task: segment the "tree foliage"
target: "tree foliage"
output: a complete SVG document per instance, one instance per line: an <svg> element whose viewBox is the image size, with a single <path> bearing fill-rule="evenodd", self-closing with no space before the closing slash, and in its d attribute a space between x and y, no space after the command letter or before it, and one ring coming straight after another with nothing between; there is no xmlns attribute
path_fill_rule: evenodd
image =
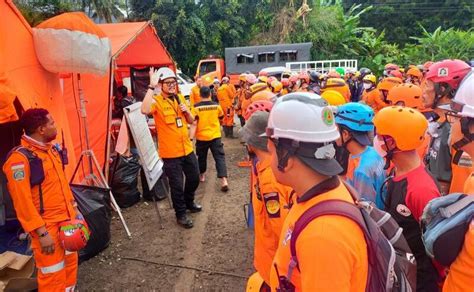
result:
<svg viewBox="0 0 474 292"><path fill-rule="evenodd" d="M471 59L474 55L474 19L473 14L474 4L469 0L444 0L404 0L256 0L15 0L32 25L54 15L67 11L83 10L99 16L107 21L116 18L118 8L130 12L128 21L152 20L160 37L180 67L188 74L194 73L198 60L210 54L223 55L226 47L282 43L313 42L311 54L313 60L358 58L360 66L368 67L379 73L386 63L397 63L402 65L446 58Z"/></svg>

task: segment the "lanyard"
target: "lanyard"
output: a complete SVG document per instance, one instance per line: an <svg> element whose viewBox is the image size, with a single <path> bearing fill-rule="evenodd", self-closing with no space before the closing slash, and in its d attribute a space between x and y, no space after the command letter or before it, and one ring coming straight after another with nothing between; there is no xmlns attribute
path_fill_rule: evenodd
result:
<svg viewBox="0 0 474 292"><path fill-rule="evenodd" d="M172 104L169 100L169 98L165 98L165 100L171 107L175 112L177 117L179 117L179 114L177 110L175 109L174 104L174 100L173 98L173 102ZM175 98L179 98L178 96Z"/></svg>

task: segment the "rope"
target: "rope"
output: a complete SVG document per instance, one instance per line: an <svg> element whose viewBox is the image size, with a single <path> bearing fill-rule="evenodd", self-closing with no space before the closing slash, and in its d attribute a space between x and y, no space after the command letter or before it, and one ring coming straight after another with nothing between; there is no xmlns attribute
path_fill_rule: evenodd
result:
<svg viewBox="0 0 474 292"><path fill-rule="evenodd" d="M219 271L217 271L201 268L188 266L177 264L173 264L158 262L137 258L129 257L121 257L121 259L122 259L139 262L156 265L170 267L179 268L198 271L203 272L214 274L217 274L227 276L244 279L248 279L248 277L242 275L231 273Z"/></svg>

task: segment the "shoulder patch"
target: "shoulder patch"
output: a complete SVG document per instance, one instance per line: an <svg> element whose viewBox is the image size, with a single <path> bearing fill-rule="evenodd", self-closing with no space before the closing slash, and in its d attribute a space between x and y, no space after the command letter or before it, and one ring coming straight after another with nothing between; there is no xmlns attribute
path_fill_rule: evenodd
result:
<svg viewBox="0 0 474 292"><path fill-rule="evenodd" d="M13 174L13 179L17 181L20 181L24 180L25 176L25 163L23 162L19 162L11 164L11 170Z"/></svg>
<svg viewBox="0 0 474 292"><path fill-rule="evenodd" d="M266 209L269 217L272 218L276 218L280 217L280 204L279 197L278 193L274 192L272 193L267 193L263 195L263 197Z"/></svg>

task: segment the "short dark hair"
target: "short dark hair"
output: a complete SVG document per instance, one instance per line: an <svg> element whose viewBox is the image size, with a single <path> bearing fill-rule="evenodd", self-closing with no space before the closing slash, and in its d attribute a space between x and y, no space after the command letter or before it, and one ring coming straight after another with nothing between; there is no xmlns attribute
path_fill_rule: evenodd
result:
<svg viewBox="0 0 474 292"><path fill-rule="evenodd" d="M127 97L128 93L128 88L125 86L119 86L117 89L117 90L121 95L123 97Z"/></svg>
<svg viewBox="0 0 474 292"><path fill-rule="evenodd" d="M207 98L209 97L211 92L210 93L210 88L206 86L202 86L200 89L200 94L202 98Z"/></svg>
<svg viewBox="0 0 474 292"><path fill-rule="evenodd" d="M30 135L34 133L39 127L44 125L49 121L48 117L49 113L46 109L40 108L32 108L34 109L29 109L23 113L20 119L20 123L25 132L26 135Z"/></svg>

